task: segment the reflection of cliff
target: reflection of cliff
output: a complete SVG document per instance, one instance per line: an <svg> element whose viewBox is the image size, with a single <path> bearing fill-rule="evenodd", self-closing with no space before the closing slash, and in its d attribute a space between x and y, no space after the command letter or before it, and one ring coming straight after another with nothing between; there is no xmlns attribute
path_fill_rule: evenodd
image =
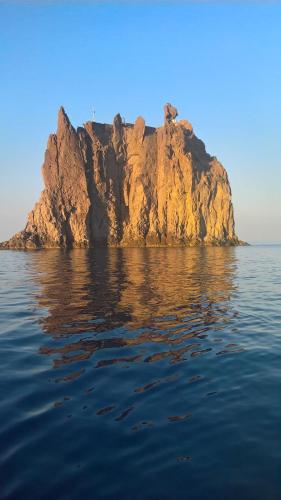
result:
<svg viewBox="0 0 281 500"><path fill-rule="evenodd" d="M40 306L47 307L49 313L47 317L42 320L43 330L53 334L73 334L88 331L100 331L126 323L130 317L126 309L118 313L118 306L122 290L126 283L126 279L122 271L122 251L116 250L100 251L74 250L70 252L53 251L37 254L38 269L44 269L44 274L40 276L40 281L43 286L39 302Z"/></svg>
<svg viewBox="0 0 281 500"><path fill-rule="evenodd" d="M233 286L232 280L235 250L215 248L209 249L189 249L180 248L176 249L164 250L149 249L131 251L129 260L127 257L129 253L125 252L126 256L124 260L124 274L129 277L130 286L123 289L119 306L131 304L132 315L135 321L140 325L144 322L151 325L151 320L158 325L157 317L177 316L177 320L189 321L187 316L196 314L197 320L204 324L209 324L216 321L221 314L219 308L219 303L228 299Z"/></svg>
<svg viewBox="0 0 281 500"><path fill-rule="evenodd" d="M151 249L114 249L89 251L75 250L65 253L54 251L37 253L35 259L39 270L44 268L44 273L39 274L41 292L38 298L39 306L47 309L48 315L41 321L44 331L55 336L63 334L63 345L59 347L53 345L40 351L46 354L55 354L59 356L55 361L56 365L82 360L98 353L97 366L122 361L131 361L143 359L150 361L167 358L177 361L188 351L192 351L194 356L202 346L202 341L212 329L219 330L232 316L228 301L234 288L233 281L235 270L235 249L231 248ZM147 354L143 356L139 348L145 346ZM108 358L113 348L115 357Z"/></svg>

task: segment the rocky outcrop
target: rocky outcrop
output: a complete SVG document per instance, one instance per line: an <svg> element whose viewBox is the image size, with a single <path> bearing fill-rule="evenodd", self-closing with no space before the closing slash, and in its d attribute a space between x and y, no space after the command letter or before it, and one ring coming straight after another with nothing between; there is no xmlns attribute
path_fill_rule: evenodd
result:
<svg viewBox="0 0 281 500"><path fill-rule="evenodd" d="M2 244L2 248L75 247L110 246L231 245L240 244L235 234L231 191L226 171L217 159L207 154L203 142L196 137L189 122L185 120L176 121L177 111L170 103L165 108L165 122L161 128L147 127L142 117L138 117L135 124L124 124L119 113L115 117L112 125L90 122L76 130L71 124L63 108L59 109L57 133L50 135L42 169L45 187L38 202L30 213L24 230Z"/></svg>
<svg viewBox="0 0 281 500"><path fill-rule="evenodd" d="M175 121L178 114L177 109L169 103L167 103L164 107L164 112L165 120L166 124L168 122Z"/></svg>

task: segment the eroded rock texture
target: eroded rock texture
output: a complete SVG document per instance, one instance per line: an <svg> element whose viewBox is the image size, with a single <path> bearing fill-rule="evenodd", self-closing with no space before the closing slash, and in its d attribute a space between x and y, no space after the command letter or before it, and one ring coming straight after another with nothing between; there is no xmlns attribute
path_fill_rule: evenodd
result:
<svg viewBox="0 0 281 500"><path fill-rule="evenodd" d="M42 169L45 187L38 202L29 215L26 228L1 246L15 248L114 246L150 246L228 244L240 244L235 234L231 191L226 171L216 158L207 154L203 142L194 135L192 127L187 120L176 121L177 111L171 104L166 104L164 111L165 122L161 128L147 127L142 117L138 117L135 124L124 124L118 113L111 125L89 122L75 131L62 107L59 111L57 133L50 135Z"/></svg>

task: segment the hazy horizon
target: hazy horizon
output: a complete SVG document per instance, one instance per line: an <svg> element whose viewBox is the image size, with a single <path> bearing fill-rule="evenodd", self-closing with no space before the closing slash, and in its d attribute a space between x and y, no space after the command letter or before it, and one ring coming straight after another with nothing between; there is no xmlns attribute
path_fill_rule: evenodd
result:
<svg viewBox="0 0 281 500"><path fill-rule="evenodd" d="M180 119L185 118L192 123L197 136L203 140L209 153L218 157L228 172L232 190L237 236L249 242L281 242L280 194L281 178L279 153L281 104L280 67L281 45L281 5L260 3L243 5L179 3L134 4L116 3L78 5L75 1L72 5L61 4L21 5L0 3L1 83L1 119L0 142L1 154L0 241L7 239L25 226L27 215L37 200L43 187L41 171L48 135L56 130L57 111L62 104L75 128L91 119L93 107L96 111L96 121L111 123L117 111L131 123L140 113L145 119L147 125L160 126L163 122L163 106L168 100L178 107Z"/></svg>

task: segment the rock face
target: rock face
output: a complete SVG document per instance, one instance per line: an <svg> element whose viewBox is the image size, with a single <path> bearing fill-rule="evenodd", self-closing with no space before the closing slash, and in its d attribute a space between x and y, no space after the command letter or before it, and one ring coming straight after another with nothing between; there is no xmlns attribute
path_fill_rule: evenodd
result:
<svg viewBox="0 0 281 500"><path fill-rule="evenodd" d="M176 121L177 111L170 103L165 108L165 122L161 128L147 127L142 117L138 117L135 124L124 124L119 113L115 117L112 125L89 122L75 131L62 107L59 111L57 133L50 135L42 169L45 187L38 202L30 213L24 230L2 244L2 248L74 247L113 246L235 245L240 243L235 234L231 191L226 171L216 158L207 154L203 142L194 135L192 127L187 120Z"/></svg>

